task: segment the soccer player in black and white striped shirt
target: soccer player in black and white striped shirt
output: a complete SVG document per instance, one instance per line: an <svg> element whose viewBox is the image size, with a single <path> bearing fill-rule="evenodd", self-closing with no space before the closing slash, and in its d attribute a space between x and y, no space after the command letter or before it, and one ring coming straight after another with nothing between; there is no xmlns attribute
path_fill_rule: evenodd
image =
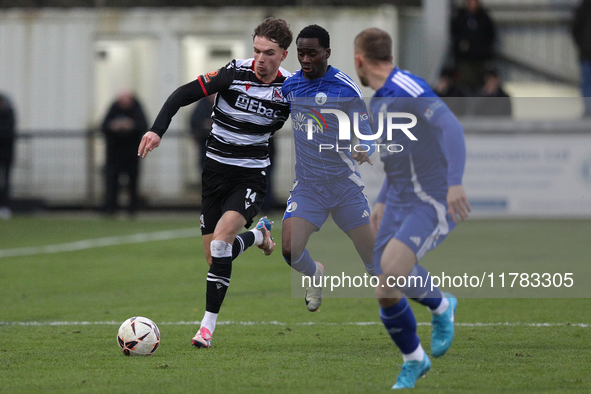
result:
<svg viewBox="0 0 591 394"><path fill-rule="evenodd" d="M254 58L243 60L232 60L227 66L200 76L196 80L178 88L165 102L152 127L143 137L137 153L143 157L160 144L161 139L178 109L211 94L217 93L212 115L213 124L212 131L207 143L207 150L203 176L201 227L206 258L210 266L207 279L206 311L199 330L192 340L193 345L199 347L210 347L219 311L229 285L233 259L254 243L268 256L275 246L270 235L272 224L267 218L261 218L254 229L238 235L243 227L250 227L262 204L267 188L265 169L270 165L268 147L269 138L282 127L289 115L289 106L281 91L282 84L291 74L279 66L287 55L287 50L292 40L292 34L286 22L280 19L268 18L255 29L253 37Z"/></svg>

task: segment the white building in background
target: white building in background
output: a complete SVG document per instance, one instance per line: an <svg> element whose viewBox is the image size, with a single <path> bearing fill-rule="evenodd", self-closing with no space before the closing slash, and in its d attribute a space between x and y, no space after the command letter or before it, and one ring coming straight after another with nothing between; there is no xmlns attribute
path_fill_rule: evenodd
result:
<svg viewBox="0 0 591 394"><path fill-rule="evenodd" d="M154 119L161 105L173 90L201 74L222 66L233 58L252 57L252 31L268 14L263 8L200 9L139 9L107 10L9 10L0 12L0 89L10 95L18 111L18 129L34 136L52 131L76 134L98 126L108 107L118 91L124 88L132 88L143 103L150 122ZM38 198L65 203L89 199L89 169L103 158L100 149L90 148L84 138L32 138L20 140L17 150L17 161L14 177L14 197ZM369 9L278 9L273 16L285 19L290 25L295 36L304 26L315 23L323 26L331 33L332 49L331 63L354 77L353 40L356 34L366 28L376 26L389 31L394 37L398 36L398 12L393 6ZM196 177L196 169L187 169L183 163L188 155L196 154L186 139L165 138L163 144L142 163L142 193L150 199L174 200L184 193L187 177ZM281 198L288 193L291 183L289 132L279 131L280 162L277 174L277 189ZM183 109L173 120L171 130L187 130L189 109ZM288 70L299 70L294 42L284 66ZM100 193L101 176L99 172L90 188Z"/></svg>
<svg viewBox="0 0 591 394"><path fill-rule="evenodd" d="M80 134L98 126L110 103L121 89L132 88L141 100L151 123L165 99L177 87L236 58L252 57L252 30L269 14L267 9L250 7L211 9L76 9L10 10L0 11L0 90L8 94L16 106L20 134L30 136L19 140L13 182L14 198L42 199L52 204L98 204L102 199L102 164L104 155L100 139L90 139ZM465 122L466 129L475 134L468 137L469 169L465 176L469 194L486 215L591 215L591 174L591 142L582 131L589 129L587 123L561 124L579 118L583 107L577 95L578 62L568 27L571 12L567 6L576 0L484 0L499 28L499 52L513 64L505 65L506 89L514 97L568 97L560 100L513 100L513 119L499 123ZM388 31L394 38L395 62L433 83L447 51L450 2L442 0L423 0L423 8L281 8L273 10L273 16L287 20L295 36L306 25L317 23L331 32L331 63L356 79L353 63L353 38L363 29L376 26ZM199 204L200 198L193 185L200 179L195 162L196 151L187 133L190 107L178 112L161 146L142 162L142 195L154 204ZM499 189L495 173L485 178L483 170L497 170L497 157L515 157L514 150L527 150L529 145L539 147L539 157L554 161L544 164L554 178L527 184L533 169L521 163L511 171L512 180ZM287 198L293 177L291 132L289 122L277 134L278 158L275 178L277 198ZM476 133L497 134L502 124L504 136L510 133L529 134L532 139L512 139L506 154L490 142ZM285 69L296 71L299 67L294 43L284 64ZM559 148L550 134L579 134L562 140ZM565 208L555 212L548 209L548 204L563 201L554 205ZM564 154L559 157L545 154L557 149ZM528 72L527 65L535 65L538 71ZM368 97L374 93L363 88ZM566 4L557 9L553 4Z"/></svg>

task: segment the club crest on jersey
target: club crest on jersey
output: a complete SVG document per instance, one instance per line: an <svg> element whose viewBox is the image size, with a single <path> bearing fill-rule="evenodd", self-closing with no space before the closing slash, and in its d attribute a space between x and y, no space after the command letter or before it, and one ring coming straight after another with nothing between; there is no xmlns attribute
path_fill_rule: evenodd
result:
<svg viewBox="0 0 591 394"><path fill-rule="evenodd" d="M280 87L273 87L272 100L272 101L279 102L283 102L284 100L284 98Z"/></svg>
<svg viewBox="0 0 591 394"><path fill-rule="evenodd" d="M328 97L327 96L324 92L320 92L316 94L315 99L316 104L320 105L324 105L327 101Z"/></svg>

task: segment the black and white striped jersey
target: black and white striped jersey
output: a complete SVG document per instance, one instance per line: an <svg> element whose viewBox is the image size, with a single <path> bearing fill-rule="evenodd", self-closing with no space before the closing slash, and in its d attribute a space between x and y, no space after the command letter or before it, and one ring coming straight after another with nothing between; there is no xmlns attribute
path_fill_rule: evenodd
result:
<svg viewBox="0 0 591 394"><path fill-rule="evenodd" d="M249 168L265 168L270 164L268 149L269 138L282 127L289 115L289 106L281 91L282 84L291 74L281 67L276 78L272 83L265 84L256 77L254 70L254 58L244 60L236 59L218 70L200 76L195 80L180 87L171 94L164 104L150 130L161 136L165 133L173 117L181 106L186 106L206 96L217 93L212 115L213 125L207 148L206 157L222 164Z"/></svg>

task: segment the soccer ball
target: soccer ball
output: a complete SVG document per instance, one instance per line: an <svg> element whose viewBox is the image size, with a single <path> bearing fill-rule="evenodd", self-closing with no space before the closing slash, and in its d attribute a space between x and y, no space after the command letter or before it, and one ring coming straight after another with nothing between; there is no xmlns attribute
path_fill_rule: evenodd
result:
<svg viewBox="0 0 591 394"><path fill-rule="evenodd" d="M152 355L158 349L160 342L160 333L158 328L154 322L147 318L143 317L132 317L123 322L118 331L117 340L119 346L125 355L140 356Z"/></svg>

